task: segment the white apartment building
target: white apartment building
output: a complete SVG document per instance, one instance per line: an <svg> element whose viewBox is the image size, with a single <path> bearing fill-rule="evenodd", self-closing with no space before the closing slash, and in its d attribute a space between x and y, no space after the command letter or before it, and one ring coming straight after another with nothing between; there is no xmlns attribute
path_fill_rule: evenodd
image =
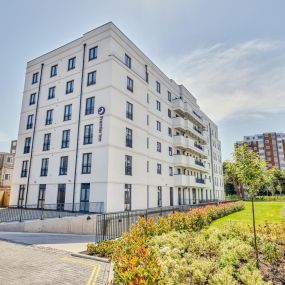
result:
<svg viewBox="0 0 285 285"><path fill-rule="evenodd" d="M51 204L66 209L73 205L77 211L98 211L99 203L104 212L130 210L191 203L198 203L203 200L217 199L224 200L224 194L221 152L221 144L218 138L218 128L200 109L195 98L185 87L168 78L150 59L112 23L108 23L85 34L76 40L28 62L27 67L17 147L11 204L22 206L27 205L36 205L40 207Z"/></svg>

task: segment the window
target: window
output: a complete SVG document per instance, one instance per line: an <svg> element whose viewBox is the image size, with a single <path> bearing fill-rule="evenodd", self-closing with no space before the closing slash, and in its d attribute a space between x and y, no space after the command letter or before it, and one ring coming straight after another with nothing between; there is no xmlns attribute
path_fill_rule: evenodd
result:
<svg viewBox="0 0 285 285"><path fill-rule="evenodd" d="M181 205L182 203L182 197L181 192L181 188L178 188L178 205ZM192 190L194 190L193 188Z"/></svg>
<svg viewBox="0 0 285 285"><path fill-rule="evenodd" d="M126 102L126 118L131 119L129 120L133 120L133 104L129 103L131 102Z"/></svg>
<svg viewBox="0 0 285 285"><path fill-rule="evenodd" d="M85 153L83 154L82 163L82 174L90 174L91 172L92 155L92 153Z"/></svg>
<svg viewBox="0 0 285 285"><path fill-rule="evenodd" d="M171 92L168 91L168 101L171 102L172 101L172 97Z"/></svg>
<svg viewBox="0 0 285 285"><path fill-rule="evenodd" d="M125 65L131 69L131 57L129 57L126 53L125 55Z"/></svg>
<svg viewBox="0 0 285 285"><path fill-rule="evenodd" d="M171 155L173 154L172 147L169 147L169 156L173 156Z"/></svg>
<svg viewBox="0 0 285 285"><path fill-rule="evenodd" d="M126 146L132 148L132 130L128 128L126 128Z"/></svg>
<svg viewBox="0 0 285 285"><path fill-rule="evenodd" d="M37 72L33 74L32 79L32 84L34 84L38 82L39 73Z"/></svg>
<svg viewBox="0 0 285 285"><path fill-rule="evenodd" d="M37 208L44 209L45 199L46 188L46 184L40 184L39 187L38 201Z"/></svg>
<svg viewBox="0 0 285 285"><path fill-rule="evenodd" d="M168 134L171 138L172 136L172 130L169 126L168 128Z"/></svg>
<svg viewBox="0 0 285 285"><path fill-rule="evenodd" d="M132 92L133 92L133 80L131 78L127 77L127 89Z"/></svg>
<svg viewBox="0 0 285 285"><path fill-rule="evenodd" d="M62 134L62 139L61 148L68 148L70 143L70 130L64 130ZM44 143L44 147L45 149L45 145Z"/></svg>
<svg viewBox="0 0 285 285"><path fill-rule="evenodd" d="M156 101L156 109L159 111L161 111L161 103L158 101Z"/></svg>
<svg viewBox="0 0 285 285"><path fill-rule="evenodd" d="M173 187L170 187L170 206L173 206Z"/></svg>
<svg viewBox="0 0 285 285"><path fill-rule="evenodd" d="M51 66L50 78L51 77L53 77L57 75L57 71L58 65L55 65Z"/></svg>
<svg viewBox="0 0 285 285"><path fill-rule="evenodd" d="M89 49L89 61L96 59L97 57L98 46L94 47Z"/></svg>
<svg viewBox="0 0 285 285"><path fill-rule="evenodd" d="M40 176L47 176L48 172L48 167L49 159L47 158L43 158L45 159L42 159L41 167Z"/></svg>
<svg viewBox="0 0 285 285"><path fill-rule="evenodd" d="M171 118L172 116L171 111L172 110L168 109L168 117Z"/></svg>
<svg viewBox="0 0 285 285"><path fill-rule="evenodd" d="M156 120L157 125L156 123L156 129L159 131L161 131L161 122L157 121Z"/></svg>
<svg viewBox="0 0 285 285"><path fill-rule="evenodd" d="M149 161L147 161L147 172L149 172Z"/></svg>
<svg viewBox="0 0 285 285"><path fill-rule="evenodd" d="M88 86L96 84L96 71L94 71L89 73L88 72L87 81L87 86Z"/></svg>
<svg viewBox="0 0 285 285"><path fill-rule="evenodd" d="M157 142L157 152L161 152L161 143L159 142Z"/></svg>
<svg viewBox="0 0 285 285"><path fill-rule="evenodd" d="M157 207L162 207L162 187L160 186L158 186L158 192L157 193L158 197L157 195L158 200L156 201L158 201L157 205L159 206Z"/></svg>
<svg viewBox="0 0 285 285"><path fill-rule="evenodd" d="M63 156L60 158L60 162L59 175L67 175L68 163L68 156Z"/></svg>
<svg viewBox="0 0 285 285"><path fill-rule="evenodd" d="M92 144L93 142L93 124L88 124L90 125L85 125L84 130L84 136L83 143L84 145L88 144Z"/></svg>
<svg viewBox="0 0 285 285"><path fill-rule="evenodd" d="M68 104L70 105L65 105L64 112L64 116L63 121L66 121L71 120L72 110L72 104Z"/></svg>
<svg viewBox="0 0 285 285"><path fill-rule="evenodd" d="M89 205L90 187L90 183L83 183L81 184L80 199L80 211L83 212L89 212Z"/></svg>
<svg viewBox="0 0 285 285"><path fill-rule="evenodd" d="M36 93L32 93L30 96L30 100L29 105L32 105L36 103Z"/></svg>
<svg viewBox="0 0 285 285"><path fill-rule="evenodd" d="M26 137L28 138L25 138L24 150L24 154L29 153L30 152L31 142L31 137Z"/></svg>
<svg viewBox="0 0 285 285"><path fill-rule="evenodd" d="M11 175L9 174L5 174L4 176L4 180L10 180L11 179Z"/></svg>
<svg viewBox="0 0 285 285"><path fill-rule="evenodd" d="M50 150L50 143L51 137L51 133L47 133L49 134L45 134L44 137L43 147L43 151L47 151Z"/></svg>
<svg viewBox="0 0 285 285"><path fill-rule="evenodd" d="M147 125L149 125L149 115L147 115Z"/></svg>
<svg viewBox="0 0 285 285"><path fill-rule="evenodd" d="M130 211L131 209L131 184L125 184L124 199L124 210L126 211Z"/></svg>
<svg viewBox="0 0 285 285"><path fill-rule="evenodd" d="M58 186L57 203L57 210L61 210L60 211L64 210L65 199L66 185L67 184L59 184Z"/></svg>
<svg viewBox="0 0 285 285"><path fill-rule="evenodd" d="M94 114L95 101L95 97L89 97L91 98L87 98L86 101L85 111L85 115Z"/></svg>
<svg viewBox="0 0 285 285"><path fill-rule="evenodd" d="M169 176L173 176L173 167L169 167Z"/></svg>
<svg viewBox="0 0 285 285"><path fill-rule="evenodd" d="M160 163L157 163L157 174L162 174L162 168Z"/></svg>
<svg viewBox="0 0 285 285"><path fill-rule="evenodd" d="M147 137L147 149L149 149L149 137Z"/></svg>
<svg viewBox="0 0 285 285"><path fill-rule="evenodd" d="M22 162L21 177L27 177L28 167L28 160L26 160Z"/></svg>
<svg viewBox="0 0 285 285"><path fill-rule="evenodd" d="M19 207L23 207L24 201L25 185L21 185L19 186L18 201L17 206Z"/></svg>
<svg viewBox="0 0 285 285"><path fill-rule="evenodd" d="M75 69L76 59L76 57L72 57L74 58L70 58L68 61L68 71L69 71L73 69Z"/></svg>
<svg viewBox="0 0 285 285"><path fill-rule="evenodd" d="M156 83L156 91L159 93L161 93L161 87L159 82L157 80Z"/></svg>
<svg viewBox="0 0 285 285"><path fill-rule="evenodd" d="M26 129L32 129L33 127L33 119L34 115L32 114L33 115L28 115L27 126L26 124Z"/></svg>
<svg viewBox="0 0 285 285"><path fill-rule="evenodd" d="M125 158L125 175L132 175L132 156L126 155Z"/></svg>
<svg viewBox="0 0 285 285"><path fill-rule="evenodd" d="M66 94L69 94L73 92L74 90L74 80L72 80L67 82L66 83Z"/></svg>
<svg viewBox="0 0 285 285"><path fill-rule="evenodd" d="M55 98L55 91L56 87L54 86L52 87L50 87L48 93L48 99L51 99Z"/></svg>
<svg viewBox="0 0 285 285"><path fill-rule="evenodd" d="M48 125L52 124L53 118L53 110L47 110L46 116L46 120L45 124Z"/></svg>

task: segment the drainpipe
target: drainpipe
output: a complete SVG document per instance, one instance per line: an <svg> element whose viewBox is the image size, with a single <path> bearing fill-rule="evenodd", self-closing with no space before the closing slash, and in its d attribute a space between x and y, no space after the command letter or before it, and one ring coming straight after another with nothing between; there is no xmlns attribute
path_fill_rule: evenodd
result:
<svg viewBox="0 0 285 285"><path fill-rule="evenodd" d="M35 132L36 128L38 111L39 105L40 94L41 90L42 77L44 65L42 62L41 66L39 83L38 90L36 107L35 118L33 130L32 139L31 149L29 163L28 175L26 187L25 208L27 206L27 202L29 189L30 177L32 161L33 156L33 152L35 136Z"/></svg>
<svg viewBox="0 0 285 285"><path fill-rule="evenodd" d="M86 44L84 44L83 47L83 57L82 62L81 81L80 91L79 110L78 118L77 133L77 141L76 146L75 163L74 178L73 187L73 194L72 207L72 211L74 211L75 201L76 184L77 168L78 160L78 156L80 129L81 115L81 111L83 92L83 86L84 76L85 58Z"/></svg>

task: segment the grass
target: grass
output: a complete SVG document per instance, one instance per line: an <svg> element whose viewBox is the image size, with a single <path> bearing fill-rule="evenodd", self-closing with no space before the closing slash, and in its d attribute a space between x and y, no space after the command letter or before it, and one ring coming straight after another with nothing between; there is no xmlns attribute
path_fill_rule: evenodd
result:
<svg viewBox="0 0 285 285"><path fill-rule="evenodd" d="M285 221L284 213L285 211L285 202L255 202L255 213L256 223L258 224L262 223L266 221L271 222L278 222ZM226 224L229 220L243 224L247 224L251 225L252 221L251 202L245 202L245 209L241 211L231 214L225 217L219 219L215 221L211 224L211 227L220 227Z"/></svg>

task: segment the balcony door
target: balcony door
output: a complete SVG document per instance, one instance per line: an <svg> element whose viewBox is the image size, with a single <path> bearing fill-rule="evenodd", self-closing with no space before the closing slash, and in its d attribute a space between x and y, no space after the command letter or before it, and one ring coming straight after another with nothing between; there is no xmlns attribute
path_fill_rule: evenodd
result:
<svg viewBox="0 0 285 285"><path fill-rule="evenodd" d="M90 187L90 183L82 183L81 185L80 202L80 211L83 212L89 212L89 205Z"/></svg>

